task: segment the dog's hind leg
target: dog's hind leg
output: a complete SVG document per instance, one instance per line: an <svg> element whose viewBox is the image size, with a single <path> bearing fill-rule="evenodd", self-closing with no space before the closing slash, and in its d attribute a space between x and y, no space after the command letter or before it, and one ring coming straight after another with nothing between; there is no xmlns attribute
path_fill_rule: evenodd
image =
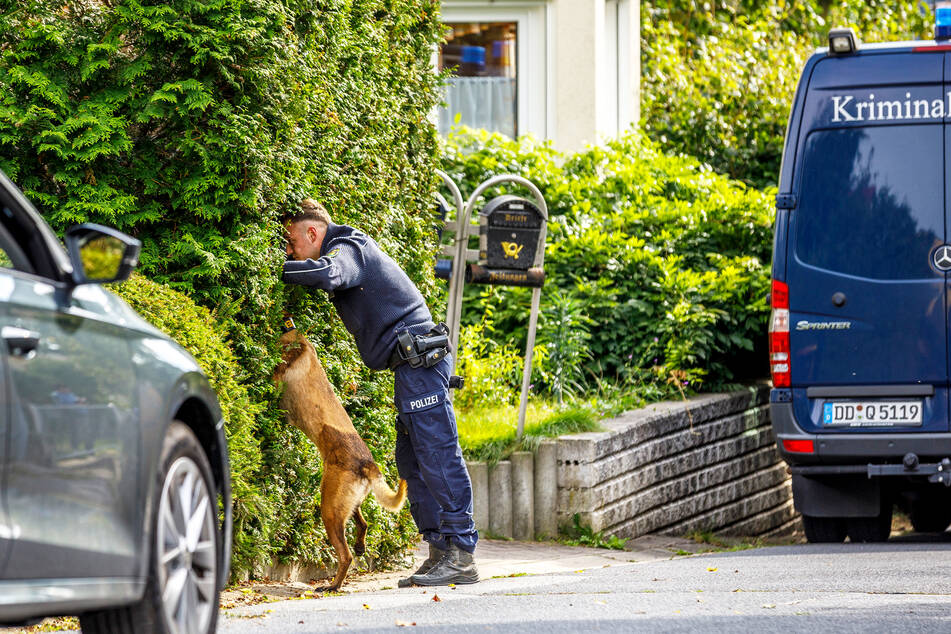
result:
<svg viewBox="0 0 951 634"><path fill-rule="evenodd" d="M346 540L345 530L346 522L349 518L349 509L342 513L331 505L324 505L321 510L322 519L330 542L335 550L338 562L336 574L333 581L327 590L335 591L340 588L352 562L352 555Z"/></svg>
<svg viewBox="0 0 951 634"><path fill-rule="evenodd" d="M365 540L368 528L368 525L362 514L360 506L358 504L353 513L353 518L356 524L356 539L353 550L357 556L363 556L366 551L366 547Z"/></svg>

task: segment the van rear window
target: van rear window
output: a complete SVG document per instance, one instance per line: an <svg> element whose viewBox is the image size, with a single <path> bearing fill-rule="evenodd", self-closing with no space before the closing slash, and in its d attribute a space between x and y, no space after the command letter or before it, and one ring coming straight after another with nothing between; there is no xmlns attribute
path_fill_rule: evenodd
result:
<svg viewBox="0 0 951 634"><path fill-rule="evenodd" d="M930 265L930 250L944 240L943 131L941 124L834 129L813 132L807 139L804 155L799 204L793 215L796 237L795 252L799 261L827 270L873 279L910 279L933 278L936 274Z"/></svg>

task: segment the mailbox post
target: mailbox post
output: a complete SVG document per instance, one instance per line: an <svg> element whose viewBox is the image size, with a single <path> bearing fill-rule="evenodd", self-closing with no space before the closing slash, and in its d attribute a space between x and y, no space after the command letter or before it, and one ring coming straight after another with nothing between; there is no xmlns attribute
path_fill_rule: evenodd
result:
<svg viewBox="0 0 951 634"><path fill-rule="evenodd" d="M466 283L533 287L521 391L517 435L519 439L523 434L542 286L545 278L543 267L548 215L546 202L540 191L531 181L517 175L501 175L493 177L480 184L464 204L460 189L444 171L436 171L453 195L456 213L454 220L445 222L445 230L454 233L453 244L441 247L440 254L454 257L447 277L450 281L447 305L447 319L450 329L450 341L454 352L458 350L463 290ZM499 196L489 201L479 213L479 222L476 226L471 220L477 201L484 192L503 183L515 183L529 190L534 201L512 195ZM469 239L475 227L479 229L480 249L469 249ZM444 209L453 208L440 193L435 196ZM446 277L445 267L439 267L440 277Z"/></svg>
<svg viewBox="0 0 951 634"><path fill-rule="evenodd" d="M520 399L517 438L523 434L540 302L541 287L544 281L543 269L548 216L547 205L540 191L531 181L517 175L500 175L491 178L479 185L468 199L463 215L469 219L480 196L489 189L504 183L513 183L523 186L533 194L534 202L514 196L501 196L489 201L480 213L480 239L479 262L469 267L472 282L533 287ZM460 313L455 313L457 321L452 324L453 332L458 333Z"/></svg>
<svg viewBox="0 0 951 634"><path fill-rule="evenodd" d="M445 209L454 209L455 213L453 221L446 223L445 229L453 233L453 244L442 249L440 254L452 256L452 266L449 278L449 291L447 301L447 311L446 320L451 326L450 340L454 365L457 358L459 325L461 318L461 308L463 289L465 278L466 247L468 240L468 232L469 218L465 211L465 206L460 189L448 174L441 170L436 170L437 174L443 181L453 197L454 207L450 206L444 197L437 192L436 196L438 201Z"/></svg>

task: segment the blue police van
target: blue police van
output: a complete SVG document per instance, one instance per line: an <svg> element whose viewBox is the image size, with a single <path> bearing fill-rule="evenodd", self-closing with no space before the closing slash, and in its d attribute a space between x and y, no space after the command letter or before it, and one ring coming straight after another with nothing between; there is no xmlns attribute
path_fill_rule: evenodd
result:
<svg viewBox="0 0 951 634"><path fill-rule="evenodd" d="M804 66L788 124L777 199L770 322L771 416L779 450L792 470L794 500L810 542L883 541L889 537L893 505L905 509L917 531L944 531L951 522L951 417L949 410L951 298L951 43L948 39L870 45L861 43L850 29L832 30L828 48L813 55ZM938 36L951 37L951 10L939 11Z"/></svg>

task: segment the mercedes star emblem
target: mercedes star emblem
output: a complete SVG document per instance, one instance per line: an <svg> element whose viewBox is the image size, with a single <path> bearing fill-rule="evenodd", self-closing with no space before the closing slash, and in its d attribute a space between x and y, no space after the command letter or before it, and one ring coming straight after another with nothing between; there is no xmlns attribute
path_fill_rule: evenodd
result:
<svg viewBox="0 0 951 634"><path fill-rule="evenodd" d="M943 245L934 252L933 261L936 268L942 271L946 271L951 270L951 245Z"/></svg>

